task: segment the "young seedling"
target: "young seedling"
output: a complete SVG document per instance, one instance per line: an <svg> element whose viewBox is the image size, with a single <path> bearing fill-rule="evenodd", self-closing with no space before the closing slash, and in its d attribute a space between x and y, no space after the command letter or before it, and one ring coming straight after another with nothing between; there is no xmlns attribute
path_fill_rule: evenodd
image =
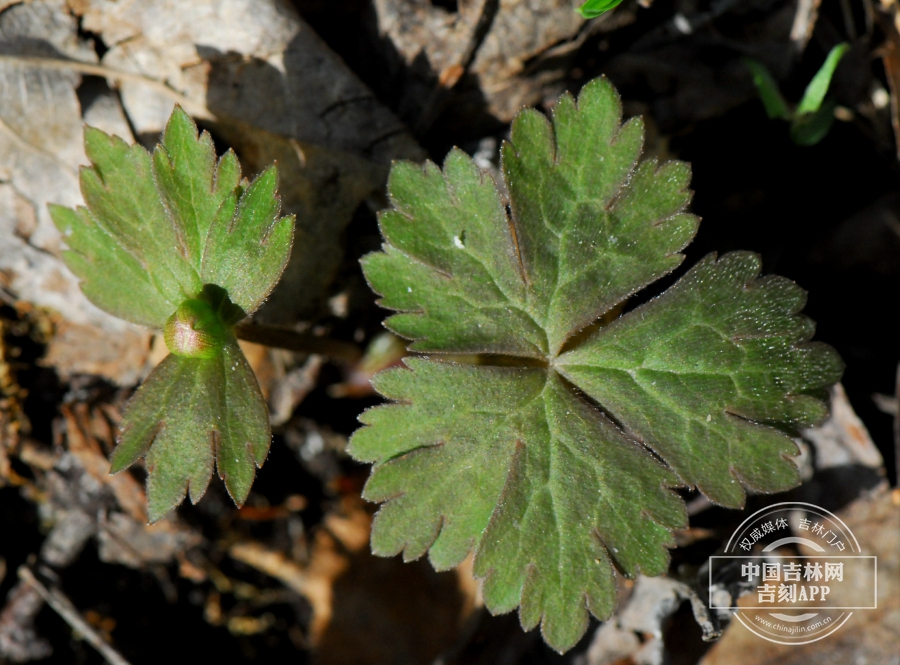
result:
<svg viewBox="0 0 900 665"><path fill-rule="evenodd" d="M162 331L170 353L137 390L124 413L111 471L116 474L146 455L149 518L154 522L180 503L188 491L195 504L205 492L215 466L233 500L240 506L248 495L257 468L265 461L271 438L268 411L253 373L235 338L235 324L258 309L277 282L289 258L293 233L293 216L281 217L276 167L272 166L250 183L243 179L236 155L229 150L217 162L211 136L201 133L186 113L176 107L154 154L90 127L85 130L85 151L92 165L81 170L81 187L86 206L74 210L54 205L49 209L69 248L62 256L90 300L103 310L128 321Z"/></svg>
<svg viewBox="0 0 900 665"><path fill-rule="evenodd" d="M577 9L583 18L588 19L596 18L620 5L623 0L589 0Z"/></svg>
<svg viewBox="0 0 900 665"><path fill-rule="evenodd" d="M767 114L770 119L778 119L790 122L790 134L793 141L799 145L808 146L815 145L825 137L833 124L836 101L826 97L833 75L843 56L850 48L849 44L843 43L832 48L823 64L808 85L800 102L795 109L791 108L780 93L777 83L766 67L758 61L748 58L744 62L749 68Z"/></svg>
<svg viewBox="0 0 900 665"><path fill-rule="evenodd" d="M410 349L424 354L376 376L374 386L392 402L365 412L349 448L355 458L375 464L363 496L382 505L373 523L372 550L413 560L427 553L437 570L456 566L474 549L474 571L483 581L483 598L492 613L518 610L524 629L540 624L545 641L560 652L572 648L587 628L588 611L603 620L615 609L615 569L629 577L665 573L674 530L687 524L683 502L672 488L695 487L719 505L742 507L746 491L777 492L797 485L796 446L785 430L814 425L826 414L822 390L840 378L842 361L831 347L810 341L815 324L799 314L806 294L787 278L760 276L760 257L746 252L707 256L660 296L616 318L625 300L682 264L682 250L697 232L698 219L684 211L690 200L688 165L678 162L639 161L644 133L640 118L621 124L621 102L611 84L602 78L586 85L577 100L564 94L549 120L535 110L524 110L513 120L510 141L502 147L502 171L511 204L507 211L493 182L460 150L452 150L443 166L398 163L388 181L391 208L379 216L384 250L363 258L365 274L384 307L398 311L387 320L388 328L413 342ZM441 360L441 354L480 354L481 365Z"/></svg>

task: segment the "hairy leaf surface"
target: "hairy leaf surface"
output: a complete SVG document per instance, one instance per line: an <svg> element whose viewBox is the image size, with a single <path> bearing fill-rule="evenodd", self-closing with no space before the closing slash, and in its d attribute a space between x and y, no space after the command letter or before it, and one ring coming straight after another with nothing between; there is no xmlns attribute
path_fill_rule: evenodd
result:
<svg viewBox="0 0 900 665"><path fill-rule="evenodd" d="M270 167L251 183L242 180L239 162L231 150L217 160L211 136L199 130L187 114L176 108L154 153L93 128L85 129L85 148L92 165L81 170L81 186L86 206L75 210L51 205L51 213L69 248L62 257L81 281L82 290L97 306L128 321L165 331L171 354L154 370L132 399L124 415L119 443L113 457L113 473L147 455L149 514L154 521L181 502L188 490L195 503L205 493L215 464L231 496L240 506L246 498L257 468L265 460L271 436L267 410L256 380L234 337L233 325L259 307L279 279L289 258L293 231L293 217L280 217L276 168Z"/></svg>
<svg viewBox="0 0 900 665"><path fill-rule="evenodd" d="M85 151L93 166L81 170L81 185L86 207L73 210L51 205L51 213L71 250L63 254L68 266L82 281L82 289L98 306L126 320L159 329L184 300L197 297L205 284L214 284L226 290L231 300L249 315L256 310L275 285L289 258L294 218L279 216L280 206L275 193L278 178L273 166L244 189L237 157L229 150L217 162L211 137L205 132L199 135L191 118L177 106L153 155L139 145L130 146L117 137L89 127L85 129Z"/></svg>
<svg viewBox="0 0 900 665"><path fill-rule="evenodd" d="M393 403L367 410L349 448L355 457L375 464L364 496L383 503L373 525L372 544L376 553L413 559L428 553L437 569L457 565L473 550L487 606L496 613L518 608L525 628L540 624L546 641L559 650L569 649L585 631L589 611L603 619L614 609L616 569L628 576L666 572L672 529L685 525L684 504L671 488L694 485L721 505L741 506L746 490L777 491L796 485L795 445L782 428L812 425L826 413L817 393L840 377L842 363L830 346L808 343L814 325L799 314L806 294L788 279L759 277L759 258L746 252L707 257L659 297L615 319L626 299L679 266L699 221L687 212L689 168L681 162L639 162L644 130L639 119L622 124L619 98L609 82L598 80L586 85L577 101L565 94L549 119L530 109L518 114L502 153L502 172L511 203L507 212L493 181L458 149L448 156L444 166L397 164L388 183L392 208L381 215L384 249L363 259L365 273L384 306L397 311L386 326L413 341L412 349L426 353L482 354L479 366L417 357L376 377L375 387Z"/></svg>
<svg viewBox="0 0 900 665"><path fill-rule="evenodd" d="M192 358L169 354L135 393L123 418L119 443L112 457L112 474L124 469L146 455L148 473L148 512L151 522L159 519L181 501L187 489L195 504L206 491L215 463L232 498L240 505L244 502L254 479L255 468L265 462L270 440L268 411L251 368L235 340L230 338L213 358Z"/></svg>

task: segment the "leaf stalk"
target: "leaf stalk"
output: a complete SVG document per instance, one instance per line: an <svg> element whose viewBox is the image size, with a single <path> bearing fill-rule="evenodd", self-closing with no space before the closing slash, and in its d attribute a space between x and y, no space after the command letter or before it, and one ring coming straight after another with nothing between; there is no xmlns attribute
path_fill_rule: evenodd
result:
<svg viewBox="0 0 900 665"><path fill-rule="evenodd" d="M301 353L321 355L350 364L358 363L363 354L361 349L353 343L315 335L310 333L305 333L253 323L240 323L235 328L235 333L238 338L250 342Z"/></svg>

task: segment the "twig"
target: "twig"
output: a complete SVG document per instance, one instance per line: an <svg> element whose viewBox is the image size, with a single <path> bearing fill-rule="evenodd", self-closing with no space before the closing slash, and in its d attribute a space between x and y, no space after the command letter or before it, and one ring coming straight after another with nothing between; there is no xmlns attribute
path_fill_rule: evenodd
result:
<svg viewBox="0 0 900 665"><path fill-rule="evenodd" d="M790 35L790 39L794 44L797 53L802 53L805 49L808 42L811 36L816 23L821 0L799 0L798 2Z"/></svg>
<svg viewBox="0 0 900 665"><path fill-rule="evenodd" d="M317 354L352 364L358 362L362 357L362 352L359 347L352 343L295 331L256 324L244 323L238 325L235 332L238 338L247 341L272 347L303 353Z"/></svg>
<svg viewBox="0 0 900 665"><path fill-rule="evenodd" d="M24 662L46 658L52 654L52 648L48 641L38 636L33 625L35 618L45 603L34 588L21 581L8 592L5 605L0 612L0 659L7 659L2 662Z"/></svg>
<svg viewBox="0 0 900 665"><path fill-rule="evenodd" d="M142 84L155 90L171 98L180 105L192 116L207 120L215 120L215 117L206 106L189 98L160 81L143 75L85 62L64 59L0 54L0 63L9 62L37 68L78 72L84 74L102 77L119 81L128 81Z"/></svg>
<svg viewBox="0 0 900 665"><path fill-rule="evenodd" d="M98 651L110 665L130 665L127 661L116 651L83 619L77 609L65 595L59 589L49 589L42 584L26 566L21 566L18 570L18 577L30 586L43 598L45 602L59 614L72 629L76 631Z"/></svg>

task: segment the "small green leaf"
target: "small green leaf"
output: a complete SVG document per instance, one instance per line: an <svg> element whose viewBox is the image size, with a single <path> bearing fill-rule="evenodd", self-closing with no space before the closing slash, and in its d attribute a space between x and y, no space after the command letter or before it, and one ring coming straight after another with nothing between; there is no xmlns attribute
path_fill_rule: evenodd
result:
<svg viewBox="0 0 900 665"><path fill-rule="evenodd" d="M621 4L622 0L589 0L576 10L584 19L591 19L599 16Z"/></svg>
<svg viewBox="0 0 900 665"><path fill-rule="evenodd" d="M267 409L254 376L234 337L234 325L259 307L282 274L291 252L293 217L280 217L276 169L268 168L252 184L242 183L239 162L231 150L217 161L212 140L206 132L200 134L190 117L176 106L154 155L94 128L85 129L85 149L92 166L81 170L81 184L86 206L73 210L51 205L51 214L69 246L62 258L80 279L83 291L96 305L125 320L163 330L171 353L136 392L123 417L122 432L112 461L113 473L147 455L149 515L154 521L178 504L188 490L195 503L206 490L215 463L234 501L240 505L246 499L257 468L265 460L271 437Z"/></svg>
<svg viewBox="0 0 900 665"><path fill-rule="evenodd" d="M276 195L278 180L277 169L273 166L267 169L244 191L236 210L232 207L222 213L222 221L213 226L207 239L201 269L201 277L204 282L218 285L225 289L233 302L247 313L255 312L269 294L287 265L293 234L293 217L280 217L280 202Z"/></svg>
<svg viewBox="0 0 900 665"><path fill-rule="evenodd" d="M756 87L769 119L777 119L790 120L793 115L780 92L777 83L765 65L753 59L745 58L744 63L750 69L753 81Z"/></svg>
<svg viewBox="0 0 900 665"><path fill-rule="evenodd" d="M834 121L835 101L825 99L834 73L842 57L850 49L849 44L843 43L834 47L829 53L825 62L810 82L796 111L792 112L778 90L777 84L764 65L747 57L744 61L752 72L754 81L769 117L775 119L791 120L790 134L793 141L799 145L810 146L816 144L826 136Z"/></svg>
<svg viewBox="0 0 900 665"><path fill-rule="evenodd" d="M834 73L844 55L850 48L849 43L841 43L831 49L825 61L808 85L796 111L797 117L815 113L819 110L828 91Z"/></svg>
<svg viewBox="0 0 900 665"><path fill-rule="evenodd" d="M431 353L485 354L479 366L412 358L374 378L374 387L392 402L365 412L349 446L352 456L375 464L364 496L383 503L372 528L373 551L413 559L427 554L439 570L456 565L473 549L486 605L493 613L518 609L525 629L540 623L545 640L561 652L574 645L586 629L589 611L602 620L614 610L616 569L628 576L665 572L673 529L686 523L684 505L671 488L694 485L721 505L741 506L747 490L775 492L797 484L796 445L782 429L810 426L825 414L820 390L840 378L842 363L830 346L809 343L813 323L798 314L806 296L795 284L780 278L759 278L759 257L742 252L704 259L661 296L609 323L630 296L679 266L699 221L687 212L689 168L681 162L639 161L644 128L638 119L621 124L621 104L612 86L602 78L585 86L577 101L565 94L554 108L551 122L531 109L518 114L502 153L502 172L511 203L507 212L492 181L461 151L450 152L444 166L396 164L388 186L392 208L380 215L385 250L364 258L364 272L384 306L398 311L385 322L392 331L414 340L413 349Z"/></svg>
<svg viewBox="0 0 900 665"><path fill-rule="evenodd" d="M234 502L241 506L249 493L257 467L265 461L271 437L267 408L254 374L232 335L209 357L193 358L171 354L153 371L135 393L122 420L119 443L113 455L111 472L115 473L129 466L145 455L148 472L148 511L151 522L160 518L182 501L188 491L194 504L202 497L209 483L214 462Z"/></svg>
<svg viewBox="0 0 900 665"><path fill-rule="evenodd" d="M117 317L148 327L160 328L178 305L158 289L151 274L138 257L127 250L108 232L96 222L86 208L75 210L51 204L48 209L70 250L63 252L63 258L67 266L81 281L81 289L94 304Z"/></svg>
<svg viewBox="0 0 900 665"><path fill-rule="evenodd" d="M72 271L82 279L82 290L96 305L128 321L160 329L183 301L197 297L206 283L220 286L247 315L252 314L274 287L289 258L293 227L293 217L279 218L280 205L276 195L277 173L272 166L245 190L240 185L240 166L232 150L217 161L212 140L206 131L199 135L195 123L177 106L154 153L89 127L85 131L85 151L93 166L81 170L81 184L86 206L74 211L51 205L51 214L71 249L63 257Z"/></svg>

